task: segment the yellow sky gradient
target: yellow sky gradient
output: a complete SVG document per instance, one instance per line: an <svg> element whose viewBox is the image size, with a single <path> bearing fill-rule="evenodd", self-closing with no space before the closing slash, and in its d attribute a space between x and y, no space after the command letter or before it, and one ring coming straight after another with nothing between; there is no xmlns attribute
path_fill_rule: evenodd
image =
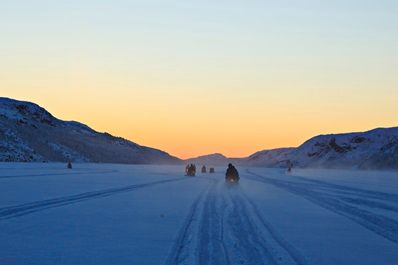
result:
<svg viewBox="0 0 398 265"><path fill-rule="evenodd" d="M319 134L369 130L376 127L398 126L398 15L398 2L389 0L369 1L362 5L353 0L319 1L167 1L148 0L144 1L75 1L59 0L34 2L6 1L0 3L0 95L38 103L58 118L83 122L96 130L124 137L140 144L161 149L182 158L217 152L234 157L246 156L256 151L279 147L298 146L310 137Z"/></svg>
<svg viewBox="0 0 398 265"><path fill-rule="evenodd" d="M91 79L86 77L70 77L62 81L45 78L41 79L27 79L16 82L9 82L2 94L9 97L36 102L61 119L81 121L99 131L104 131L127 138L140 144L159 148L179 157L185 158L217 152L234 157L246 156L256 151L271 148L293 146L297 146L310 137L318 134L354 131L360 131L382 126L395 126L397 107L394 91L382 93L365 93L363 88L354 91L342 88L331 95L328 87L308 89L303 88L298 84L290 84L291 87L284 89L287 85L282 81L274 84L272 89L269 84L260 89L245 93L235 93L231 90L222 90L204 91L199 89L188 92L184 89L187 84L180 84L177 89L167 89L157 83L133 81L120 82L95 75ZM51 88L61 83L56 90ZM169 86L177 87L174 83ZM242 87L237 89L246 90Z"/></svg>

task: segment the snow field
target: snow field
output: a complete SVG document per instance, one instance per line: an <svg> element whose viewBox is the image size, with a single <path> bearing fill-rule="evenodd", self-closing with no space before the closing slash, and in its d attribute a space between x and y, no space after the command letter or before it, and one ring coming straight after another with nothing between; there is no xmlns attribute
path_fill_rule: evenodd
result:
<svg viewBox="0 0 398 265"><path fill-rule="evenodd" d="M239 185L231 186L224 183L223 168L216 168L216 174L200 174L196 177L183 177L184 166L141 166L101 164L75 164L71 171L61 163L39 164L2 163L0 169L0 264L179 264L315 264L364 264L393 265L398 264L398 176L393 172L379 172L320 170L293 170L292 174L286 174L282 169L239 168L242 177Z"/></svg>

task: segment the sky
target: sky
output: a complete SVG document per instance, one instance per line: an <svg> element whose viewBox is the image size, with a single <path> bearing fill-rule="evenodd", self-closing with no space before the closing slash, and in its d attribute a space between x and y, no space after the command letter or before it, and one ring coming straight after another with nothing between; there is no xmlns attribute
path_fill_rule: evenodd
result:
<svg viewBox="0 0 398 265"><path fill-rule="evenodd" d="M124 137L140 144L158 148L183 158L218 152L234 157L246 156L258 150L299 145L309 138L318 134L362 131L378 127L398 127L398 0L336 0L332 1L320 0L249 0L245 1L223 0L145 0L140 1L114 0L110 1L100 0L0 0L0 96L32 101L44 107L58 118L83 122L97 130Z"/></svg>

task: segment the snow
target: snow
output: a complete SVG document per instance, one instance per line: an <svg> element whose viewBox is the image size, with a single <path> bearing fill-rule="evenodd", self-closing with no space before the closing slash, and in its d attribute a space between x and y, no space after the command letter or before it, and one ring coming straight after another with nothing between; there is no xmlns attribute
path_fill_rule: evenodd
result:
<svg viewBox="0 0 398 265"><path fill-rule="evenodd" d="M369 131L361 133L351 133L323 135L317 136L310 139L291 152L290 159L296 165L302 167L318 167L341 168L347 168L351 169L355 168L366 169L397 169L398 165L398 127L390 128L379 128Z"/></svg>
<svg viewBox="0 0 398 265"><path fill-rule="evenodd" d="M220 154L208 155L186 160L187 163L224 165L230 162L241 166L260 167L282 167L286 168L290 161L295 167L308 168L361 169L384 170L398 169L398 127L390 128L379 128L364 132L322 135L316 136L308 140L296 148L281 148L259 151L247 157L241 158L228 158Z"/></svg>
<svg viewBox="0 0 398 265"><path fill-rule="evenodd" d="M141 166L102 164L73 164L73 169L67 169L65 163L0 163L0 264L141 264L325 264L350 264L389 265L398 264L398 172L306 169L294 169L290 175L281 169L240 168L241 182L236 186L227 186L224 182L222 167L216 168L216 174L200 174L196 177L183 177L184 166Z"/></svg>
<svg viewBox="0 0 398 265"><path fill-rule="evenodd" d="M22 120L26 119L26 116L34 117L36 119L43 120L41 119L52 120L57 120L43 108L36 104L30 102L14 100L14 99L0 97L0 114L10 119L15 119L17 120L22 119Z"/></svg>
<svg viewBox="0 0 398 265"><path fill-rule="evenodd" d="M176 164L181 163L180 159L172 156L164 152L153 148L142 146L120 137L115 137L107 133L103 133L97 132L86 125L75 121L64 121L56 118L50 113L43 108L36 104L28 102L9 99L0 97L0 161L5 162L31 162L54 161L92 162L115 163L142 164Z"/></svg>
<svg viewBox="0 0 398 265"><path fill-rule="evenodd" d="M61 153L63 157L67 159L71 157L73 157L75 162L89 162L89 159L88 159L77 152L66 146L60 144L54 143L49 142L48 144L55 152L60 153Z"/></svg>

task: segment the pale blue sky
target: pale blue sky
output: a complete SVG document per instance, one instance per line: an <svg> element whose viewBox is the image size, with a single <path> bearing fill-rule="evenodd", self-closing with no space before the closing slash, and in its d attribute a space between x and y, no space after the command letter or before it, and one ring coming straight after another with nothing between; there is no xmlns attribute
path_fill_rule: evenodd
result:
<svg viewBox="0 0 398 265"><path fill-rule="evenodd" d="M313 134L368 129L373 127L397 125L398 101L398 1L387 0L373 1L304 1L152 1L49 0L43 1L0 0L0 90L2 95L35 101L49 107L56 115L69 119L79 119L101 130L107 130L146 144L159 146L164 142L172 143L161 147L179 154L183 148L173 146L175 135L191 135L196 142L202 136L213 137L212 145L230 130L228 122L234 117L244 120L248 129L234 136L238 139L254 139L252 145L245 144L227 149L227 143L213 149L232 154L249 153L255 149L298 144ZM226 131L181 132L176 129L165 130L165 138L158 139L147 130L161 130L151 126L156 123L158 112L168 112L162 120L177 128L183 118L190 117L214 126L221 125ZM97 119L98 112L113 122L120 112L125 113L126 126ZM298 131L293 136L279 133L289 129L289 124ZM186 101L194 102L195 108L186 107ZM114 114L103 113L105 104ZM136 116L141 112L148 113L144 118ZM196 151L200 153L214 150L210 148ZM90 98L90 111L86 106ZM270 134L269 127L276 131ZM230 107L238 105L239 109Z"/></svg>

